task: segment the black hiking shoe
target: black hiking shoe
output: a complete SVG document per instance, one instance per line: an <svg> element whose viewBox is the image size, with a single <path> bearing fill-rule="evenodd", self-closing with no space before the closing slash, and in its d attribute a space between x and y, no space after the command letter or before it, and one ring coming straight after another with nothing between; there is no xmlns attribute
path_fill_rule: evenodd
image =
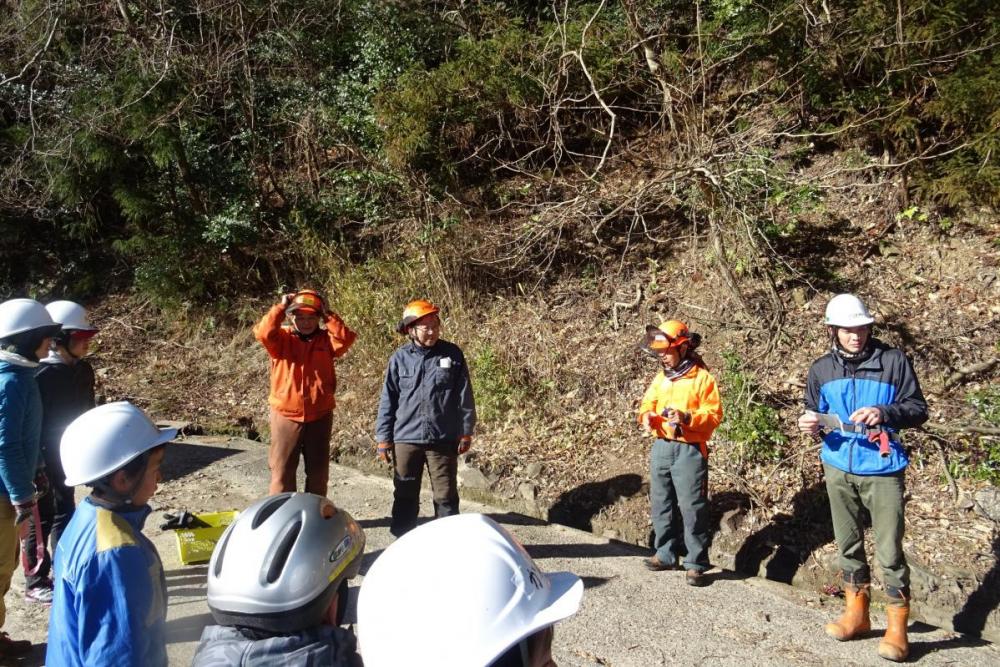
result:
<svg viewBox="0 0 1000 667"><path fill-rule="evenodd" d="M642 560L645 568L651 571L663 571L680 569L676 563L665 563L659 560L657 556L653 556Z"/></svg>
<svg viewBox="0 0 1000 667"><path fill-rule="evenodd" d="M704 573L696 570L688 570L686 573L686 583L691 586L701 587L707 585L708 581Z"/></svg>

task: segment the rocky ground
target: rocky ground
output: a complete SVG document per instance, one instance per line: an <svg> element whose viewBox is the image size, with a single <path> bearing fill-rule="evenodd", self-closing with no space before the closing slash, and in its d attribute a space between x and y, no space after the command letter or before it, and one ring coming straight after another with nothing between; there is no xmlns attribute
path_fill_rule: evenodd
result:
<svg viewBox="0 0 1000 667"><path fill-rule="evenodd" d="M572 667L649 667L653 665L831 665L880 665L875 649L885 620L878 605L874 607L872 636L853 642L837 643L822 635L822 624L838 613L840 602L827 596L717 569L710 574L710 586L696 590L685 585L679 572L649 573L639 561L650 552L622 542L540 521L533 517L470 501L473 489L463 488L463 511L487 512L514 532L545 571L570 570L582 577L587 590L579 614L558 626L554 654L557 664ZM144 530L157 546L163 560L168 586L168 652L171 665L189 665L203 627L212 621L205 599L206 566L180 564L173 533L158 529L164 512L229 510L246 507L267 488L266 448L255 442L225 437L193 437L170 446L164 466L165 478L152 503L156 508ZM361 576L390 542L386 514L392 493L389 478L335 465L331 471L330 498L357 517L367 533L367 548ZM996 646L916 622L911 626L912 660L923 665L995 665L1000 659ZM16 637L28 637L39 645L31 656L12 665L42 665L48 617L45 608L20 601L24 578L18 573L8 596L9 614L4 630ZM425 493L423 515L430 513L430 502ZM353 621L355 588L347 619ZM466 473L462 478L471 480L476 474Z"/></svg>

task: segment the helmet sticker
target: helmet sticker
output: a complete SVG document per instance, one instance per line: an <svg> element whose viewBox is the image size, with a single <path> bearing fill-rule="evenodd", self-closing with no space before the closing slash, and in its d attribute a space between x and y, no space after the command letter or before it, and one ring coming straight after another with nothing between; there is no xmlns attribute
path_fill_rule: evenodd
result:
<svg viewBox="0 0 1000 667"><path fill-rule="evenodd" d="M329 556L329 562L337 562L350 550L353 542L352 538L348 533L334 549Z"/></svg>

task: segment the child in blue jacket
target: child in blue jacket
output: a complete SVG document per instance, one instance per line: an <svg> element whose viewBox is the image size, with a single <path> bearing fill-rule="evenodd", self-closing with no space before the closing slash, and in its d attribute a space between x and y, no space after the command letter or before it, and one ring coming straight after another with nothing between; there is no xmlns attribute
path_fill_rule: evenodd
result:
<svg viewBox="0 0 1000 667"><path fill-rule="evenodd" d="M805 402L807 411L798 420L799 430L818 436L822 432L821 456L845 591L845 612L837 621L826 625L826 634L841 642L866 635L870 629L869 609L871 574L864 546L865 510L870 515L876 554L889 602L887 607L888 627L877 649L880 657L893 661L905 661L909 652L907 628L910 605L910 570L903 551L905 474L908 458L897 433L902 429L917 427L928 419L927 405L916 376L904 352L875 339L871 329L874 319L860 299L850 293L835 296L827 306L825 320L831 343L830 351L811 365L808 376Z"/></svg>
<svg viewBox="0 0 1000 667"><path fill-rule="evenodd" d="M98 406L81 415L66 428L59 448L68 486L85 484L94 488L92 494L79 504L58 544L55 556L54 598L50 619L46 663L59 666L108 665L136 667L161 667L167 664L165 630L167 592L162 564L153 543L140 532L151 510L147 503L157 489L165 444L176 435L176 429L158 429L141 410L125 401Z"/></svg>
<svg viewBox="0 0 1000 667"><path fill-rule="evenodd" d="M13 299L0 304L0 628L5 620L6 608L2 598L10 588L11 578L17 564L18 542L38 520L35 479L40 453L42 409L35 373L40 357L46 354L52 337L59 329L41 304L31 299ZM0 632L0 661L28 653L31 642L12 640L5 632Z"/></svg>

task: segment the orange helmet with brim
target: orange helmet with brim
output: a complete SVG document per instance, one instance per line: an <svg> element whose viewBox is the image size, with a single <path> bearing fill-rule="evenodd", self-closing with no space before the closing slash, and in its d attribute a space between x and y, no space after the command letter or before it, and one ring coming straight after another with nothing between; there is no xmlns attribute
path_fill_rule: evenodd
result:
<svg viewBox="0 0 1000 667"><path fill-rule="evenodd" d="M402 318L396 328L397 332L401 334L405 334L410 326L420 319L433 314L439 313L440 309L430 301L419 299L409 302L404 309Z"/></svg>
<svg viewBox="0 0 1000 667"><path fill-rule="evenodd" d="M325 303L322 297L317 291L309 289L305 289L297 292L286 309L286 314L291 314L296 311L311 312L318 315L322 314L325 310Z"/></svg>
<svg viewBox="0 0 1000 667"><path fill-rule="evenodd" d="M654 352L661 352L671 348L678 347L685 343L691 342L692 336L686 324L677 320L670 320L662 323L657 327L651 325L646 327L645 347Z"/></svg>

